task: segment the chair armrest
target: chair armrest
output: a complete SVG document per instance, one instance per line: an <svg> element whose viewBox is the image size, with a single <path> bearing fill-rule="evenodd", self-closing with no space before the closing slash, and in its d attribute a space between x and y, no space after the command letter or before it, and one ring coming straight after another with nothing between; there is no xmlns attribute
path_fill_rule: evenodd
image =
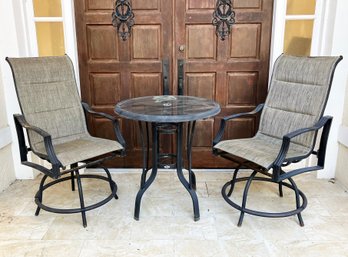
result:
<svg viewBox="0 0 348 257"><path fill-rule="evenodd" d="M244 116L253 115L257 114L259 112L263 109L264 105L265 104L259 104L253 111L249 112L235 114L228 116L224 117L221 121L219 130L216 136L213 141L213 146L217 144L222 139L227 121L233 119Z"/></svg>
<svg viewBox="0 0 348 257"><path fill-rule="evenodd" d="M285 159L291 142L291 139L298 136L309 132L318 131L323 127L323 132L321 136L319 149L317 153L318 159L318 167L324 167L324 162L328 137L333 117L331 116L323 116L313 127L304 128L293 131L283 136L282 146L274 163L275 169L279 170ZM275 176L280 176L280 174L275 174ZM290 176L285 176L288 177Z"/></svg>
<svg viewBox="0 0 348 257"><path fill-rule="evenodd" d="M125 148L125 141L123 137L120 129L119 122L116 118L108 114L101 112L97 112L92 110L88 104L84 102L82 102L83 109L88 113L95 116L99 116L105 118L109 120L113 123L114 129L115 134L118 142Z"/></svg>
<svg viewBox="0 0 348 257"><path fill-rule="evenodd" d="M27 156L28 150L26 146L24 137L23 128L33 131L43 137L45 149L47 154L47 158L53 166L62 166L55 153L54 148L52 143L52 139L50 134L38 127L29 124L26 120L23 115L18 114L14 114L13 117L14 117L17 133L19 144L21 157L21 161L27 161Z"/></svg>

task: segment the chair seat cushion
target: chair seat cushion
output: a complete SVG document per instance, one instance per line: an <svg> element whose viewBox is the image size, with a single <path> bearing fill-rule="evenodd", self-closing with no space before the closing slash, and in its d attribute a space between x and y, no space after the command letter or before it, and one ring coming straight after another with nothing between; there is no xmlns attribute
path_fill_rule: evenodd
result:
<svg viewBox="0 0 348 257"><path fill-rule="evenodd" d="M74 163L81 162L85 160L99 156L104 154L123 149L122 145L116 141L105 139L93 137L89 135L84 135L83 137L62 143L55 144L55 142L53 142L55 152L59 161L61 162L64 167ZM38 148L39 153L42 154L47 155L44 145L40 144Z"/></svg>
<svg viewBox="0 0 348 257"><path fill-rule="evenodd" d="M229 140L225 140L220 142L214 146L214 148L244 159L250 161L267 169L270 169L278 154L280 150L282 144L282 140L277 138L272 137L259 133L252 138ZM302 145L291 143L286 157L287 159L306 155L312 150Z"/></svg>

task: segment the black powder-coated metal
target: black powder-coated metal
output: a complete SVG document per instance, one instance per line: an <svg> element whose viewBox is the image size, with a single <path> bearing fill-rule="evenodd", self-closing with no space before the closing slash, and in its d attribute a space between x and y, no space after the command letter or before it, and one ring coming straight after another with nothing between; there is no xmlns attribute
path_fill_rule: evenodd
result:
<svg viewBox="0 0 348 257"><path fill-rule="evenodd" d="M61 168L63 168L55 153L50 134L49 134L41 129L31 125L26 121L23 115L16 114L13 115L18 138L21 161L22 164L41 171L44 175L40 183L39 188L35 196L35 203L38 205L34 215L38 216L41 209L51 212L65 214L78 213L80 212L82 216L83 226L86 227L87 223L85 212L99 207L105 204L113 198L118 199L116 192L117 190L117 185L113 180L107 168L100 166L101 163L105 161L113 158L117 155L122 156L125 154L124 149L110 153L108 155L92 161L84 161L85 164L79 166L75 163L70 166L70 169L62 171ZM70 180L72 191L75 191L75 179L77 183L80 202L80 208L67 209L53 208L43 204L43 191L55 184L69 180ZM101 201L92 205L85 207L81 179L83 178L90 178L108 181L111 189L111 194ZM51 170L41 165L28 161L27 154L33 150L27 147L23 129L32 130L41 135L44 139L45 148L47 149L47 155L43 155L36 153L39 157L47 161L52 165ZM85 113L100 116L110 120L113 124L116 137L122 146L125 146L125 142L121 133L118 122L115 118L108 114L92 111L86 103L82 103ZM90 167L99 167L103 168L107 175L107 178L99 175L79 174L77 170ZM49 176L55 180L45 184L46 180ZM61 176L69 175L65 177Z"/></svg>
<svg viewBox="0 0 348 257"><path fill-rule="evenodd" d="M307 172L319 170L324 168L326 148L330 129L333 117L329 116L323 116L324 108L323 108L320 115L320 118L314 126L293 131L283 136L282 140L282 144L278 154L273 163L267 169L256 164L246 160L242 161L238 157L217 149L213 149L213 153L227 159L241 164L236 170L231 181L227 182L222 189L222 194L227 203L233 207L241 211L240 219L237 226L241 226L243 219L245 213L263 217L269 217L273 218L297 215L300 226L305 226L301 214L307 205L307 200L305 195L298 188L292 177ZM296 209L287 212L275 213L263 212L247 209L246 204L248 192L250 185L253 180L259 180L278 184L279 196L283 197L283 185L293 190L295 194L296 205ZM292 138L310 132L315 132L315 140L313 141L311 150L306 155L287 158L287 154ZM255 115L263 109L264 104L260 104L252 112L235 114L225 117L221 121L220 128L216 136L213 141L213 147L222 139L227 120L229 120L248 115ZM313 166L301 168L285 172L283 171L282 167L298 162L310 156L311 155L317 155L317 164ZM244 191L242 205L238 205L229 198L233 191L235 183L247 180ZM248 177L240 178L236 178L238 170L242 167L253 170L253 173ZM322 129L320 139L319 150L314 150L319 129ZM332 71L329 82L329 88L330 90L334 74ZM268 177L256 177L256 172L260 172ZM334 70L338 63L342 60L342 55L334 65ZM325 104L326 104L329 94L326 95ZM228 193L225 192L230 185ZM290 184L283 181L288 180ZM270 169L273 172L269 173Z"/></svg>
<svg viewBox="0 0 348 257"><path fill-rule="evenodd" d="M84 212L97 208L105 204L111 200L111 199L116 198L117 200L117 187L116 183L112 180L110 180L111 177L109 171L107 171L107 177L99 175L93 174L79 174L75 171L74 177L77 181L78 187L81 188L81 192L79 192L80 198L83 202L83 196L82 187L78 186L81 185L81 180L85 178L95 179L107 181L111 185L112 191L111 189L111 194L101 201L97 203L88 206L84 206L84 201L81 205L81 208L68 208L64 209L60 208L53 208L43 204L43 191L50 187L54 185L71 179L71 175L66 176L52 181L46 184L44 184L48 176L44 175L40 183L39 189L35 196L35 202L38 206L35 215L39 215L40 209L50 212L62 214L68 214ZM87 225L87 222L83 224ZM63 175L68 174L67 172ZM69 172L70 174L70 169Z"/></svg>
<svg viewBox="0 0 348 257"><path fill-rule="evenodd" d="M222 188L221 192L223 197L226 202L237 210L241 211L240 216L238 223L238 226L241 226L243 221L244 215L246 213L253 215L262 217L277 218L286 217L290 216L297 215L299 220L299 224L304 227L304 224L301 216L301 212L306 208L307 204L307 199L304 193L299 190L295 182L290 178L290 184L286 182L282 181L282 185L293 190L295 194L296 200L296 209L288 211L275 213L269 212L263 212L250 209L246 208L246 204L248 195L248 191L250 187L252 181L263 181L275 183L279 183L272 180L272 178L262 177L256 177L257 172L255 171L248 177L236 178L233 183L233 180L227 182ZM247 181L244 189L243 196L242 204L240 205L230 199L229 195L230 196L232 192L231 188L227 194L228 187L234 187L236 182L241 182L243 181ZM302 204L300 203L302 198Z"/></svg>
<svg viewBox="0 0 348 257"><path fill-rule="evenodd" d="M170 94L169 81L170 83L169 72L170 65L169 63L169 59L164 59L162 62L162 73L163 79L162 77L163 83L163 95L168 95Z"/></svg>
<svg viewBox="0 0 348 257"><path fill-rule="evenodd" d="M120 116L124 118L131 119L139 121L163 123L170 123L187 122L206 118L214 116L220 112L220 105L211 100L192 96L174 95L161 95L159 96L148 96L133 98L121 101L115 106L115 112Z"/></svg>
<svg viewBox="0 0 348 257"><path fill-rule="evenodd" d="M196 178L192 168L191 153L196 120L210 117L216 115L220 110L220 106L215 102L206 99L188 96L149 96L131 99L123 101L117 104L115 108L115 112L122 117L135 120L138 120L143 156L143 166L139 190L136 197L135 202L134 219L139 220L141 201L143 195L155 179L159 168L175 168L179 179L182 184L189 193L192 200L194 216L195 221L199 220L200 216L198 198L196 192ZM176 153L164 153L160 152L160 134L172 134L176 135ZM183 127L185 123L187 124L186 145L186 149L188 176L188 181L185 177L183 171L183 142L184 138ZM149 161L149 128L150 124L152 133L152 168L149 178L146 173L150 172ZM175 163L163 163L162 161L168 159L175 159Z"/></svg>
<svg viewBox="0 0 348 257"><path fill-rule="evenodd" d="M187 126L187 147L186 145L187 153L187 166L189 173L189 183L192 189L196 190L196 178L194 173L192 170L192 145L195 127L196 121L191 121L193 122L189 122Z"/></svg>
<svg viewBox="0 0 348 257"><path fill-rule="evenodd" d="M184 95L184 61L183 59L179 59L178 62L178 95Z"/></svg>
<svg viewBox="0 0 348 257"><path fill-rule="evenodd" d="M153 122L151 123L152 137L152 166L150 178L147 178L147 174L150 170L147 161L149 154L149 143L148 136L146 136L146 143L144 140L145 136L144 133L143 124L139 123L142 143L143 157L143 168L141 178L141 185L136 197L135 204L134 219L139 220L141 200L143 195L155 179L157 174L158 168L175 168L179 179L192 198L194 215L194 220L196 221L200 219L198 198L195 191L196 187L196 182L195 175L191 168L191 153L192 139L188 142L187 154L189 166L188 165L189 175L189 181L187 181L183 173L182 151L183 149L183 123L170 124L172 133L176 135L176 142L177 150L176 154L160 153L159 149L160 143L159 136L163 127L169 125L167 124ZM166 155L176 159L175 164L162 165L160 155ZM190 125L190 129L188 131L188 137L193 138L194 126ZM146 129L150 123L146 123ZM175 126L175 132L173 129Z"/></svg>

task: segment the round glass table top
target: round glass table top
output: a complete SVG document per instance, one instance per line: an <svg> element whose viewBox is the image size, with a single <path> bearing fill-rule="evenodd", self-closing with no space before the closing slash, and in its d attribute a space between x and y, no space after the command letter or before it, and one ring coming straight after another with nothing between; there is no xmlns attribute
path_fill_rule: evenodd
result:
<svg viewBox="0 0 348 257"><path fill-rule="evenodd" d="M166 123L171 122L184 122L202 119L214 116L220 112L220 106L214 101L207 99L190 96L160 95L162 96L148 96L129 99L119 102L115 107L115 111L119 116L130 119L152 122L162 122Z"/></svg>

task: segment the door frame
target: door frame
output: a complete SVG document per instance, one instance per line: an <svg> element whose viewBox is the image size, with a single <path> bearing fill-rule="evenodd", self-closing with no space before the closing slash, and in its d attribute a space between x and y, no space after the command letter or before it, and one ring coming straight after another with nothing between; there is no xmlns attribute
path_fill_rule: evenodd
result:
<svg viewBox="0 0 348 257"><path fill-rule="evenodd" d="M54 22L62 22L63 24L64 40L65 52L71 59L73 63L75 70L75 75L79 92L80 92L80 84L78 68L78 57L75 22L74 0L61 0L62 17L45 17L35 18L33 8L33 0L25 0L23 3L24 14L25 18L25 25L27 37L28 41L27 42L28 56L38 56L37 37L36 33L35 22L41 22L45 21Z"/></svg>
<svg viewBox="0 0 348 257"><path fill-rule="evenodd" d="M327 8L330 2L326 0L316 0L316 6L314 15L286 15L287 1L289 0L278 0L274 1L273 24L273 28L271 48L270 65L270 74L271 76L272 68L273 64L279 55L283 53L284 38L285 30L285 24L287 20L314 20L312 41L311 46L311 55L322 55L326 44L327 44L327 40L324 40L327 33L328 27L326 22L325 22L328 18L329 12L328 14Z"/></svg>

